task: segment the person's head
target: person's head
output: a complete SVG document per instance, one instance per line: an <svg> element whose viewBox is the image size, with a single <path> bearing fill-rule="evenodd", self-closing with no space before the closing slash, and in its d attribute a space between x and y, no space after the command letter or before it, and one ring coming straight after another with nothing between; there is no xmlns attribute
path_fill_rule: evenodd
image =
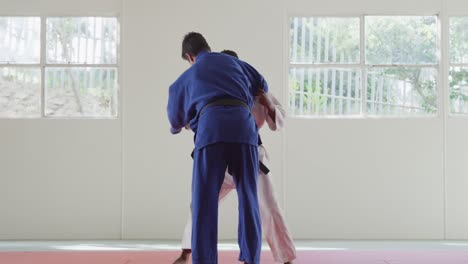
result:
<svg viewBox="0 0 468 264"><path fill-rule="evenodd" d="M198 54L203 51L211 51L211 49L204 37L199 33L195 32L188 32L184 37L182 44L182 58L187 61L191 64L193 64Z"/></svg>
<svg viewBox="0 0 468 264"><path fill-rule="evenodd" d="M231 50L224 50L220 52L231 56L232 56L236 58L239 58L236 52Z"/></svg>

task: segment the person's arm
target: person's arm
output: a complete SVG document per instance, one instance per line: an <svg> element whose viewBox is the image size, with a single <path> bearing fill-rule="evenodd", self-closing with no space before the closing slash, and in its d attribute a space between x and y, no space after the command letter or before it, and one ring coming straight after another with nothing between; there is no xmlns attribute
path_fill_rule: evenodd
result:
<svg viewBox="0 0 468 264"><path fill-rule="evenodd" d="M275 131L281 130L284 126L285 118L286 116L286 112L279 101L270 93L266 94L271 100L274 106L275 110L275 118L270 118L270 114L266 119L266 123L267 122L271 130Z"/></svg>
<svg viewBox="0 0 468 264"><path fill-rule="evenodd" d="M279 101L275 98L273 94L269 93L261 93L258 98L259 102L264 106L264 112L265 120L272 131L280 130L284 127L285 111Z"/></svg>
<svg viewBox="0 0 468 264"><path fill-rule="evenodd" d="M256 96L256 100L263 106L266 113L270 118L270 119L275 120L275 106L272 101L271 99L266 92L262 89L260 89Z"/></svg>
<svg viewBox="0 0 468 264"><path fill-rule="evenodd" d="M177 134L181 132L182 128L184 128L188 121L185 114L185 101L186 97L183 87L179 86L176 81L173 85L170 86L169 91L169 95L167 109L168 118L171 126L170 131L173 134Z"/></svg>

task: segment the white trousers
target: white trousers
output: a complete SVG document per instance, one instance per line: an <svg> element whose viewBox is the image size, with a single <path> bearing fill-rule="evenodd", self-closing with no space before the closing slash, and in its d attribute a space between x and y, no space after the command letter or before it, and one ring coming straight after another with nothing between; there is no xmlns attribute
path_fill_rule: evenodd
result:
<svg viewBox="0 0 468 264"><path fill-rule="evenodd" d="M284 263L296 259L296 252L291 235L290 235L280 208L275 196L271 179L271 173L267 174L267 175L260 171L258 177L257 183L259 203L262 223L262 229L266 240L270 248L275 261ZM219 196L219 202L222 202L231 191L236 189L233 178L227 171ZM191 211L184 231L184 235L182 241L182 249L191 249L191 230L192 232ZM263 146L259 146L259 158L264 164L268 166L268 157Z"/></svg>

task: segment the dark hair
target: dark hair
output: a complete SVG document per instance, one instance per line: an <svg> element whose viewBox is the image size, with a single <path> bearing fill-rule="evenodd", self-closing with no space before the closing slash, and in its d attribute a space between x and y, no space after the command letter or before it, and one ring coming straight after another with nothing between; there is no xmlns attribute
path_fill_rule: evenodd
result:
<svg viewBox="0 0 468 264"><path fill-rule="evenodd" d="M236 58L239 58L236 52L231 50L224 50L220 52L231 56L232 56Z"/></svg>
<svg viewBox="0 0 468 264"><path fill-rule="evenodd" d="M182 57L184 60L188 60L187 59L185 55L187 53L193 56L197 56L199 52L206 51L211 51L211 49L204 37L199 33L195 32L188 32L184 37L182 44Z"/></svg>

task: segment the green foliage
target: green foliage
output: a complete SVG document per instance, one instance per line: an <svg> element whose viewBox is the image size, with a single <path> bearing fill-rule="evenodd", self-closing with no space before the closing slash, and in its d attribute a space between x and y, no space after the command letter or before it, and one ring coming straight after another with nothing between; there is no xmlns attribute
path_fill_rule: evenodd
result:
<svg viewBox="0 0 468 264"><path fill-rule="evenodd" d="M455 99L459 100L468 101L467 86L468 88L468 69L464 68L455 67L450 70L449 75L449 81L451 89L450 98L450 99L455 100Z"/></svg>
<svg viewBox="0 0 468 264"><path fill-rule="evenodd" d="M437 64L437 49L436 45L437 35L437 30L436 17L366 17L366 64Z"/></svg>
<svg viewBox="0 0 468 264"><path fill-rule="evenodd" d="M450 47L449 51L450 55L450 59L452 63L468 63L468 17L455 17L450 19Z"/></svg>

